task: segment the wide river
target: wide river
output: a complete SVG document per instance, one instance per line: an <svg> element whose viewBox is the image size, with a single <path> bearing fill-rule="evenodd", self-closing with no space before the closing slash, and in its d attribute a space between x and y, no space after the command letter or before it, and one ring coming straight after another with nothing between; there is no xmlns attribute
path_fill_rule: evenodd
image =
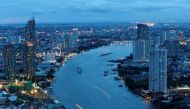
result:
<svg viewBox="0 0 190 109"><path fill-rule="evenodd" d="M95 49L79 54L71 59L62 67L59 70L56 74L56 79L53 85L53 91L56 98L68 109L147 109L147 103L139 97L135 95L131 92L125 87L119 87L120 84L124 84L120 81L115 81L114 78L118 74L109 74L108 76L104 76L104 70L110 70L115 66L108 66L108 60L124 58L125 57L132 53L132 43L123 45L116 44L112 46L107 46ZM77 73L77 67L81 67L83 73ZM105 56L99 56L104 53L113 53Z"/></svg>

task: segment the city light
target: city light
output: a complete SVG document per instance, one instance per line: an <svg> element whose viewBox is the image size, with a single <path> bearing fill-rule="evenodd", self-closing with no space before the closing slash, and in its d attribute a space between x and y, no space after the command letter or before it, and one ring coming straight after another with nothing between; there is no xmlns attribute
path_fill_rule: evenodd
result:
<svg viewBox="0 0 190 109"><path fill-rule="evenodd" d="M68 109L143 109L167 109L190 109L190 29L189 16L190 3L186 0L164 0L166 1L158 0L99 0L58 0L54 1L48 0L37 0L27 1L22 0L18 1L0 1L1 5L0 30L0 109Z"/></svg>

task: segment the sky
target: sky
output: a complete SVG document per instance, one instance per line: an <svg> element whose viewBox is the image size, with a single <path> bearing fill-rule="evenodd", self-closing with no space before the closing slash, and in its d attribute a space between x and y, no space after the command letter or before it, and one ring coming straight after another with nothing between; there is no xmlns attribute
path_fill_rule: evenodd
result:
<svg viewBox="0 0 190 109"><path fill-rule="evenodd" d="M24 23L33 16L35 16L36 22L43 23L57 23L88 22L129 22L127 21L138 22L150 21L161 22L171 21L186 22L190 22L190 0L0 0L0 24L19 23Z"/></svg>

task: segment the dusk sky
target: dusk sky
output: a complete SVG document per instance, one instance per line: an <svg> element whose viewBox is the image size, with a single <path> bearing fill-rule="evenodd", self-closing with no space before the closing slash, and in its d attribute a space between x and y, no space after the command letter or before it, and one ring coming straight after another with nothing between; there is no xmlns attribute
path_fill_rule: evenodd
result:
<svg viewBox="0 0 190 109"><path fill-rule="evenodd" d="M38 23L53 23L76 22L116 22L139 21L171 21L190 22L190 0L0 0L0 24L7 23L23 23L34 15Z"/></svg>

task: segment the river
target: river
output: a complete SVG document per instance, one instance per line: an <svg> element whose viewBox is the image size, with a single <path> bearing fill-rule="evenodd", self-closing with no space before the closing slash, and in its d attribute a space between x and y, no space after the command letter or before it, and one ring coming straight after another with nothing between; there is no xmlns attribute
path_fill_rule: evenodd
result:
<svg viewBox="0 0 190 109"><path fill-rule="evenodd" d="M104 70L111 70L114 66L107 66L108 60L115 59L123 58L127 56L132 53L132 43L122 45L116 44L112 46L106 46L95 49L79 54L71 59L62 67L59 70L56 74L56 79L53 85L53 91L56 98L68 109L147 109L148 103L143 100L139 97L135 95L131 92L125 87L119 87L119 85L124 83L119 81L115 81L114 78L118 74L109 74L108 76L104 76ZM77 67L81 67L83 73L77 73ZM105 56L99 56L104 53L113 53Z"/></svg>

